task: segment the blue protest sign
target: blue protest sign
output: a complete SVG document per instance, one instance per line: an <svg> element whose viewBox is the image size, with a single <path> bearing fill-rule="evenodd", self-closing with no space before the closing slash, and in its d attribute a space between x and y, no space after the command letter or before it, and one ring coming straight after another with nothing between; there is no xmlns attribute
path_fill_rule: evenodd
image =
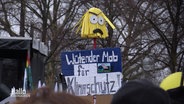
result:
<svg viewBox="0 0 184 104"><path fill-rule="evenodd" d="M68 76L74 76L72 75L79 76L87 76L101 73L118 72L122 72L122 66L121 53L120 48L105 48L101 49L85 50L80 51L62 52L61 55L61 66L63 75Z"/></svg>

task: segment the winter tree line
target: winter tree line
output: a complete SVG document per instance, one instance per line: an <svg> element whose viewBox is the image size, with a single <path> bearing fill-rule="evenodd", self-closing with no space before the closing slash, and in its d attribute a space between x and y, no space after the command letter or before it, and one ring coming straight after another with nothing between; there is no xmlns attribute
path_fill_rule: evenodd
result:
<svg viewBox="0 0 184 104"><path fill-rule="evenodd" d="M61 52L67 51L88 49L92 49L93 43L91 39L82 39L79 32L77 35L74 27L75 25L87 10L92 7L96 7L101 9L116 27L115 31L108 26L109 37L105 39L97 39L97 48L116 47L120 47L122 51L122 61L123 71L122 71L124 80L143 78L147 78L157 83L168 74L184 69L184 1L182 0L0 0L0 36L32 37L32 38L39 39L46 44L51 43L49 55L45 61L46 69L46 80L52 82L56 74L61 71L61 61L60 56Z"/></svg>

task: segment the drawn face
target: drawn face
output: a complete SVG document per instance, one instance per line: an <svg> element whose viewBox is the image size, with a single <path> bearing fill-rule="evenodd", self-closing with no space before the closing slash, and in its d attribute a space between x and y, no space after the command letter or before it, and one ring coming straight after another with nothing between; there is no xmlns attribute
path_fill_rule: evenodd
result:
<svg viewBox="0 0 184 104"><path fill-rule="evenodd" d="M93 13L89 13L89 20L90 22L89 27L92 27L92 30L89 32L93 34L93 36L96 36L101 38L104 37L104 39L107 34L107 30L105 24L104 17L103 19L102 15L99 14L99 15Z"/></svg>
<svg viewBox="0 0 184 104"><path fill-rule="evenodd" d="M106 27L106 22L108 18L106 17L100 9L96 8L92 8L90 9L84 14L83 19L81 24L82 26L81 33L81 37L86 38L104 38L108 37L108 31ZM110 24L114 26L112 23Z"/></svg>

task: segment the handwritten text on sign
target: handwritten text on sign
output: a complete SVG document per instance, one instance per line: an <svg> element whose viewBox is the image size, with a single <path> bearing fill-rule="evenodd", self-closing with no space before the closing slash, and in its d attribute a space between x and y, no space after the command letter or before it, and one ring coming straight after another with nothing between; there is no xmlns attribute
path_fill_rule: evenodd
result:
<svg viewBox="0 0 184 104"><path fill-rule="evenodd" d="M74 76L88 76L97 74L97 64L95 63L91 64L84 64L74 65Z"/></svg>
<svg viewBox="0 0 184 104"><path fill-rule="evenodd" d="M113 94L121 87L121 83L122 75L120 72L110 72L112 73L108 73L98 74L94 76L65 76L68 87L67 92L80 96L92 95L97 94Z"/></svg>
<svg viewBox="0 0 184 104"><path fill-rule="evenodd" d="M89 52L92 53L88 56L82 56L81 53L77 54L72 54L72 58L70 60L68 56L69 55L65 55L66 59L68 65L73 64L73 65L76 64L83 64L87 63L102 62L117 62L118 60L118 56L114 54L116 53L113 51L112 52L111 54L110 52L111 55L108 54L110 53L108 52L103 51L102 56L98 55L94 55L92 50L91 52ZM101 57L101 61L99 61L99 57Z"/></svg>
<svg viewBox="0 0 184 104"><path fill-rule="evenodd" d="M89 75L88 72L93 72L89 70L97 70L97 68L94 69L95 66L94 65L96 65L96 67L100 67L98 69L101 67L105 68L103 69L109 69L107 70L100 70L96 73L109 72L122 72L122 66L121 53L120 48L104 48L104 49L86 50L76 51L66 52L62 52L61 55L62 73L66 76L73 76L74 74L78 76L85 76ZM87 70L84 71L86 72L78 72L77 74L73 71L77 71L75 70L76 68L78 71L83 70L81 69L85 67L87 68ZM82 66L82 67L79 65L83 65L86 64L91 65L93 66L87 66L90 68L88 68L86 66ZM94 68L91 68L89 67L93 67ZM94 74L96 74L95 72Z"/></svg>

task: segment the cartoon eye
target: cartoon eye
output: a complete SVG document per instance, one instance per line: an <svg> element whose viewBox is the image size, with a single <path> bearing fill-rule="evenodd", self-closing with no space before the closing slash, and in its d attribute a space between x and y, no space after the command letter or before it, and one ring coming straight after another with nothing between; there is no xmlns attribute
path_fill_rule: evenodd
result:
<svg viewBox="0 0 184 104"><path fill-rule="evenodd" d="M93 25L94 24L98 22L98 20L97 16L93 15L90 17L90 21Z"/></svg>
<svg viewBox="0 0 184 104"><path fill-rule="evenodd" d="M104 23L104 18L100 16L98 19L98 23L101 25L105 24Z"/></svg>

